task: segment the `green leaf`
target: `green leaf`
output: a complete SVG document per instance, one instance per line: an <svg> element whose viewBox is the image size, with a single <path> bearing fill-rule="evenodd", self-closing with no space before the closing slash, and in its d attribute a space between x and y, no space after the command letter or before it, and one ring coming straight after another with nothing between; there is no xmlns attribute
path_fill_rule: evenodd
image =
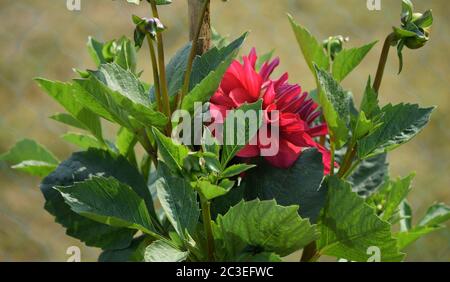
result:
<svg viewBox="0 0 450 282"><path fill-rule="evenodd" d="M177 177L170 172L169 167L162 162L159 162L158 167L158 178L155 184L159 201L160 201L167 218L177 232L182 238L186 238L186 231L191 235L195 229L200 214L197 199L197 194L188 181L183 178Z"/></svg>
<svg viewBox="0 0 450 282"><path fill-rule="evenodd" d="M211 201L211 210L212 218L214 219L220 214L224 215L230 208L238 204L241 200L245 198L245 193L246 187L245 189L246 183L243 181L237 185L226 194L220 197L216 198Z"/></svg>
<svg viewBox="0 0 450 282"><path fill-rule="evenodd" d="M182 109L191 112L194 110L194 102L201 102L203 103L209 100L219 86L226 71L238 53L239 49L248 34L246 33L223 49L213 48L196 60L194 62L191 80L191 90L184 98L182 104Z"/></svg>
<svg viewBox="0 0 450 282"><path fill-rule="evenodd" d="M338 53L337 54L333 62L332 71L333 77L339 82L343 80L350 72L358 66L367 54L377 42L376 41L358 48L345 49Z"/></svg>
<svg viewBox="0 0 450 282"><path fill-rule="evenodd" d="M75 118L70 114L64 113L58 113L51 116L50 115L50 119L52 119L61 123L71 126L81 129L86 130L88 130L89 129L85 127L85 125Z"/></svg>
<svg viewBox="0 0 450 282"><path fill-rule="evenodd" d="M95 149L91 149L85 152L74 153L71 157L60 164L57 169L43 180L40 187L45 199L45 209L51 214L55 216L55 220L67 229L67 234L84 242L89 246L93 246L105 249L121 249L129 246L135 232L135 230L113 227L93 221L89 219L74 213L64 201L60 194L52 187L61 186L70 186L77 182L83 181L93 176L100 176L107 177L112 176L122 183L129 185L140 197L145 199L149 211L156 219L156 214L153 209L153 200L145 182L136 169L122 156L113 156L107 151Z"/></svg>
<svg viewBox="0 0 450 282"><path fill-rule="evenodd" d="M91 37L89 37L87 45L89 52L97 67L99 67L103 64L111 63L113 62L117 64L123 68L133 73L136 73L137 62L136 53L136 48L130 39L123 37L117 40L112 40L105 43L97 41ZM77 71L85 79L89 74L85 72Z"/></svg>
<svg viewBox="0 0 450 282"><path fill-rule="evenodd" d="M403 231L407 231L411 229L412 227L412 209L407 200L405 200L400 204L399 208L399 212L400 222L399 220L400 230Z"/></svg>
<svg viewBox="0 0 450 282"><path fill-rule="evenodd" d="M37 176L42 177L47 175L53 171L57 166L59 162L57 158L49 151L42 145L33 140L27 139L23 139L17 143L7 152L1 155L0 156L0 161L5 161L12 165L12 168Z"/></svg>
<svg viewBox="0 0 450 282"><path fill-rule="evenodd" d="M116 64L112 63L103 65L87 79L78 79L74 81L80 90L81 94L79 97L92 111L97 113L110 121L114 121L125 127L132 129L139 127L134 120L130 118L130 114L136 120L140 122L141 126L155 126L160 128L165 126L168 120L162 113L153 110L147 96L145 88L135 76L134 74L122 68Z"/></svg>
<svg viewBox="0 0 450 282"><path fill-rule="evenodd" d="M433 16L431 10L428 10L424 12L418 19L414 20L414 24L415 24L423 29L427 28L432 26L433 22Z"/></svg>
<svg viewBox="0 0 450 282"><path fill-rule="evenodd" d="M349 122L350 113L349 104L351 98L347 92L342 89L338 82L334 80L330 74L317 66L315 66L318 82L320 86L319 97L319 102L322 107L323 115L327 123L331 136L333 136L337 149L341 148L347 141L349 135L349 131L347 125Z"/></svg>
<svg viewBox="0 0 450 282"><path fill-rule="evenodd" d="M77 146L78 146L83 149L87 149L91 147L96 148L103 148L103 145L94 137L93 136L80 133L69 132L61 136L62 139Z"/></svg>
<svg viewBox="0 0 450 282"><path fill-rule="evenodd" d="M169 137L167 137L158 130L153 127L153 132L156 141L158 145L158 153L160 157L165 163L169 169L175 172L180 172L182 171L184 159L188 156L189 152L188 148L181 144L176 144L174 140Z"/></svg>
<svg viewBox="0 0 450 282"><path fill-rule="evenodd" d="M400 249L403 249L410 245L422 237L430 233L445 228L442 224L449 220L450 220L450 207L441 203L437 203L439 204L435 204L428 209L424 217L419 221L418 225L412 228L405 230L403 228L402 232L397 233L396 235L398 239L398 245Z"/></svg>
<svg viewBox="0 0 450 282"><path fill-rule="evenodd" d="M211 200L224 195L228 193L229 189L226 189L218 185L211 184L210 182L206 181L199 181L195 184L198 190L202 195L204 197L208 200Z"/></svg>
<svg viewBox="0 0 450 282"><path fill-rule="evenodd" d="M363 159L382 153L390 151L403 144L409 141L421 131L427 123L434 108L419 108L418 105L408 104L402 104L394 105L389 104L382 108L383 115L380 120L382 124L371 134L358 142L358 156Z"/></svg>
<svg viewBox="0 0 450 282"><path fill-rule="evenodd" d="M145 117L148 116L150 120L148 120L143 119L142 122L146 123L148 121L152 124L164 126L167 121L161 117L161 113L155 112L151 109L151 103L148 98L144 85L139 80L133 73L123 68L119 65L114 63L101 65L98 71L92 73L97 79L114 92L112 96L117 103L125 107L130 106L129 110L131 115L136 115L135 118L139 120L141 116ZM155 122L150 119L154 116ZM155 120L158 118L164 120ZM115 93L121 95L113 95Z"/></svg>
<svg viewBox="0 0 450 282"><path fill-rule="evenodd" d="M220 147L217 140L212 134L208 127L204 127L203 135L201 140L202 144L203 151L211 153L218 157L219 157L220 149Z"/></svg>
<svg viewBox="0 0 450 282"><path fill-rule="evenodd" d="M107 62L103 55L103 53L104 43L100 42L96 40L93 37L89 37L88 40L87 45L89 53L97 66L99 66Z"/></svg>
<svg viewBox="0 0 450 282"><path fill-rule="evenodd" d="M236 164L226 168L221 174L220 176L223 178L228 178L240 175L242 173L255 167L256 167L256 165L242 164Z"/></svg>
<svg viewBox="0 0 450 282"><path fill-rule="evenodd" d="M316 71L314 65L315 64L322 69L329 70L329 59L325 52L321 43L304 27L296 23L292 16L288 15L289 19L297 40L306 62L312 73L316 76Z"/></svg>
<svg viewBox="0 0 450 282"><path fill-rule="evenodd" d="M420 226L434 226L439 225L449 220L450 220L450 207L444 204L440 203L436 204L435 204L428 209L425 215L420 221L418 224Z"/></svg>
<svg viewBox="0 0 450 282"><path fill-rule="evenodd" d="M302 248L312 241L316 239L317 235L315 227L310 225L309 221L300 217L297 212L298 206L283 207L276 204L275 200L267 201L254 200L249 202L242 201L237 205L231 208L224 216L219 215L213 225L213 233L216 244L216 256L222 260L235 260L236 257L247 250L258 252L273 252L281 256L286 256Z"/></svg>
<svg viewBox="0 0 450 282"><path fill-rule="evenodd" d="M362 161L355 171L349 176L348 180L352 185L352 190L357 193L361 196L367 197L376 192L385 179L388 175L388 165L386 161L387 157L387 154L382 154L366 159Z"/></svg>
<svg viewBox="0 0 450 282"><path fill-rule="evenodd" d="M414 173L402 179L399 178L395 181L389 181L388 184L383 187L383 191L379 192L383 194L386 193L386 202L382 216L382 220L388 220L395 215L398 210L398 208L403 201L406 197L411 189L411 182L415 175Z"/></svg>
<svg viewBox="0 0 450 282"><path fill-rule="evenodd" d="M189 253L181 251L175 248L166 242L161 240L157 240L151 244L146 248L144 258L145 262L180 262L185 261Z"/></svg>
<svg viewBox="0 0 450 282"><path fill-rule="evenodd" d="M408 231L404 232L400 232L396 234L396 237L398 242L398 246L399 250L403 250L404 249L422 237L432 232L442 229L442 226L417 226Z"/></svg>
<svg viewBox="0 0 450 282"><path fill-rule="evenodd" d="M411 1L409 0L402 0L402 11L401 13L402 23L406 23L411 21L412 20L414 7Z"/></svg>
<svg viewBox="0 0 450 282"><path fill-rule="evenodd" d="M258 100L257 102L250 104L245 103L237 109L232 111L229 111L223 125L223 143L221 161L222 167L225 167L232 158L247 144L248 144L257 133L262 124L262 113L261 115L262 100Z"/></svg>
<svg viewBox="0 0 450 282"><path fill-rule="evenodd" d="M322 156L316 149L308 149L303 151L299 158L291 168L287 169L282 169L276 168L265 162L259 163L257 167L249 171L243 180L246 188L246 198L251 199L258 198L262 200L266 200L275 199L277 203L284 206L295 205L299 206L299 214L304 218L309 218L312 223L315 223L319 214L325 203L327 190L320 187L323 179L323 171Z"/></svg>
<svg viewBox="0 0 450 282"><path fill-rule="evenodd" d="M133 43L128 39L124 37L124 38L120 39L117 43L119 47L115 56L114 61L115 63L121 67L126 70L128 70L133 73L136 73L137 62L137 58L136 49Z"/></svg>
<svg viewBox="0 0 450 282"><path fill-rule="evenodd" d="M364 112L365 111L360 111L357 118L355 126L353 130L353 136L354 140L358 140L366 136L370 133L373 132L376 127L380 125L381 124L378 124L374 121L367 118Z"/></svg>
<svg viewBox="0 0 450 282"><path fill-rule="evenodd" d="M219 72L218 70L223 68L227 69L231 62L230 61L235 58L238 53L240 48L247 37L248 33L244 33L244 34L226 46L222 48L213 47L201 56L197 56L193 62L193 66L190 84L190 90L192 90L196 85L200 83L212 73L210 72ZM220 66L224 64L228 66Z"/></svg>
<svg viewBox="0 0 450 282"><path fill-rule="evenodd" d="M364 93L360 108L365 113L368 118L371 118L380 112L378 97L377 93L376 92L372 87L371 80L371 78L369 77Z"/></svg>
<svg viewBox="0 0 450 282"><path fill-rule="evenodd" d="M398 252L396 240L391 235L391 228L390 224L382 220L375 214L373 209L364 202L356 193L352 192L349 184L335 177L328 178L328 199L319 223L319 228L321 236L317 243L320 254L333 256L349 260L364 262L368 260L371 254L367 254L368 247L375 246L380 249L381 257L381 261L401 261L404 255Z"/></svg>
<svg viewBox="0 0 450 282"><path fill-rule="evenodd" d="M144 262L144 254L146 247L154 240L145 234L134 239L131 243L129 247L121 249L113 250L106 250L101 253L98 260L100 262Z"/></svg>
<svg viewBox="0 0 450 282"><path fill-rule="evenodd" d="M145 201L137 195L132 188L127 185L120 182L112 177L107 178L95 176L88 180L74 183L73 186L59 186L55 187L61 194L65 201L70 207L76 213L101 223L107 224L114 227L121 227L139 230L150 235L155 236L156 232L152 224L152 221L146 207Z"/></svg>
<svg viewBox="0 0 450 282"><path fill-rule="evenodd" d="M28 161L23 161L15 165L11 166L11 168L36 176L40 177L44 177L53 171L57 166L56 164L50 164L46 162L31 160L26 160Z"/></svg>
<svg viewBox="0 0 450 282"><path fill-rule="evenodd" d="M38 78L36 80L40 87L63 106L71 115L84 125L85 128L88 128L91 133L100 140L103 140L101 126L99 117L86 106L87 104L80 103L77 98L81 95L72 84L53 81Z"/></svg>
<svg viewBox="0 0 450 282"><path fill-rule="evenodd" d="M121 127L117 135L116 142L116 146L120 154L124 156L128 156L129 154L133 152L134 146L136 144L137 140L136 135L125 127Z"/></svg>

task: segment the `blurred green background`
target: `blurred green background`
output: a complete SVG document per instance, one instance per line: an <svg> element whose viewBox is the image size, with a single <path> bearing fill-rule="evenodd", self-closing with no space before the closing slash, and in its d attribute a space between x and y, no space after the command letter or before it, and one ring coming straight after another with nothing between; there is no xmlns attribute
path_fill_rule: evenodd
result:
<svg viewBox="0 0 450 282"><path fill-rule="evenodd" d="M25 137L34 138L49 148L61 159L66 159L75 148L59 139L69 128L48 119L51 114L64 110L38 89L31 78L39 76L64 81L76 77L71 69L94 67L84 47L89 34L101 40L117 38L124 34L132 38L133 27L130 18L133 13L148 17L148 7L129 5L123 0L81 0L81 11L68 11L65 0L0 0L0 48L2 57L0 64L0 152L4 152L18 140ZM430 124L415 140L391 153L390 158L392 176L404 176L411 171L418 172L409 198L417 220L434 201L450 203L450 132L446 126L450 121L449 77L450 41L449 33L448 0L415 0L418 12L432 7L435 18L431 41L426 47L417 51L406 50L403 74L397 77L398 62L393 49L388 62L381 90L382 103L406 101L420 104L424 106L437 105ZM232 0L227 3L217 0L212 0L212 25L221 33L233 38L245 31L252 31L243 51L247 52L254 45L261 54L276 48L276 55L281 58L280 70L289 71L291 82L299 82L305 90L314 88L314 81L301 56L287 20L286 12L291 13L298 22L306 26L319 38L340 34L351 37L347 46L358 46L376 39L382 41L391 30L391 26L399 24L400 0L381 0L382 11L368 11L365 0L278 0ZM83 261L94 261L99 250L85 247L79 242L66 236L63 230L43 208L44 200L38 188L39 180L11 170L4 163L0 163L0 261L58 261L67 259L66 249L71 246L80 246ZM185 0L174 0L172 5L161 8L161 19L169 28L165 35L168 58L187 41L187 4ZM450 261L450 229L446 228L419 241L409 248L407 261ZM368 76L374 74L382 44L380 41L363 63L343 83L346 88L352 90L358 102ZM150 79L149 59L146 52L141 52L139 67L144 70L144 77Z"/></svg>

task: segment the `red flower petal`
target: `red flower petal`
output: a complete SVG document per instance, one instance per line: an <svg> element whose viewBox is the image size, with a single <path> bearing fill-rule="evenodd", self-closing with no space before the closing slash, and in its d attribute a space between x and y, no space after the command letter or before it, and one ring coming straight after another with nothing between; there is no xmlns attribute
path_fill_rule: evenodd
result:
<svg viewBox="0 0 450 282"><path fill-rule="evenodd" d="M280 139L278 143L279 147L279 152L277 155L273 156L268 156L264 157L270 164L276 167L283 168L288 168L292 166L298 158L302 150L302 148L291 143L283 139Z"/></svg>
<svg viewBox="0 0 450 282"><path fill-rule="evenodd" d="M247 158L256 157L260 155L260 150L258 145L251 145L249 144L244 147L244 148L240 150L237 154L238 157Z"/></svg>

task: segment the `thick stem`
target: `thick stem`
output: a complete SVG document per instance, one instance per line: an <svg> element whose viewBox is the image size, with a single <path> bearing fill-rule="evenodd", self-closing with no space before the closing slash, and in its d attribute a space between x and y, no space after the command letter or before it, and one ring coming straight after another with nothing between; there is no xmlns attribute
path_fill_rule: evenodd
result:
<svg viewBox="0 0 450 282"><path fill-rule="evenodd" d="M149 34L147 34L147 39L149 47L150 54L152 65L153 71L153 75L155 94L159 112L162 112L163 108L162 109L161 92L159 82L159 74L155 51L152 38L151 38Z"/></svg>
<svg viewBox="0 0 450 282"><path fill-rule="evenodd" d="M374 82L373 87L376 93L378 93L382 80L382 79L384 72L385 67L389 53L390 48L392 44L396 39L396 37L395 33L390 33L385 40L380 58L377 70L376 76Z"/></svg>
<svg viewBox="0 0 450 282"><path fill-rule="evenodd" d="M211 35L210 12L210 0L188 0L189 25L190 27L190 40L196 43L196 55L201 55L206 52L209 48L211 43ZM200 22L200 32L198 29Z"/></svg>
<svg viewBox="0 0 450 282"><path fill-rule="evenodd" d="M320 256L317 250L316 242L314 241L306 246L303 250L302 256L300 260L302 262L315 262Z"/></svg>
<svg viewBox="0 0 450 282"><path fill-rule="evenodd" d="M163 107L166 116L170 118L171 114L170 103L168 91L166 72L164 53L164 47L163 38L161 32L157 32L157 46L158 54L159 76L160 77L159 82L161 92ZM154 17L159 19L159 16L156 3L155 1L150 1L151 6L152 10L153 16ZM171 131L171 124L169 121L167 130L169 135Z"/></svg>
<svg viewBox="0 0 450 282"><path fill-rule="evenodd" d="M341 168L340 168L338 173L338 177L342 178L347 172L349 170L353 163L353 160L357 152L356 147L355 145L351 144L350 144L344 157Z"/></svg>
<svg viewBox="0 0 450 282"><path fill-rule="evenodd" d="M211 224L212 218L211 220L210 206L210 202L202 196L200 196L201 208L202 210L203 222L206 238L208 258L208 261L214 261L214 241Z"/></svg>
<svg viewBox="0 0 450 282"><path fill-rule="evenodd" d="M189 90L191 76L193 63L196 55L201 55L209 49L210 27L209 10L210 4L210 0L189 0L190 28L191 26L190 35L190 40L192 41L192 45L188 60L186 71L182 88L181 93L177 98L177 106L180 106L184 98L187 94ZM207 36L202 38L201 39L200 35ZM192 30L195 29L195 32Z"/></svg>

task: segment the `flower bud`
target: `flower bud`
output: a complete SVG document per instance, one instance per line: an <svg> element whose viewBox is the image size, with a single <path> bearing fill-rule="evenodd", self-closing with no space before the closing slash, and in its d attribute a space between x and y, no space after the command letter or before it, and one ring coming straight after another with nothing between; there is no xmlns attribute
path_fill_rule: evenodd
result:
<svg viewBox="0 0 450 282"><path fill-rule="evenodd" d="M149 19L145 19L145 31L146 31L154 38L158 32L164 31L165 27L158 18L151 18Z"/></svg>
<svg viewBox="0 0 450 282"><path fill-rule="evenodd" d="M410 49L418 49L424 46L429 39L430 34L433 21L432 11L428 10L422 14L414 11L413 3L409 0L402 0L401 27L394 27L395 38L392 42L393 46L397 45L397 52L400 62L400 72L401 72L403 61L402 54L402 50L404 46Z"/></svg>
<svg viewBox="0 0 450 282"><path fill-rule="evenodd" d="M333 61L336 55L336 54L342 51L344 42L348 42L350 38L346 37L341 36L343 35L338 35L336 36L331 36L323 41L323 47L330 56Z"/></svg>

